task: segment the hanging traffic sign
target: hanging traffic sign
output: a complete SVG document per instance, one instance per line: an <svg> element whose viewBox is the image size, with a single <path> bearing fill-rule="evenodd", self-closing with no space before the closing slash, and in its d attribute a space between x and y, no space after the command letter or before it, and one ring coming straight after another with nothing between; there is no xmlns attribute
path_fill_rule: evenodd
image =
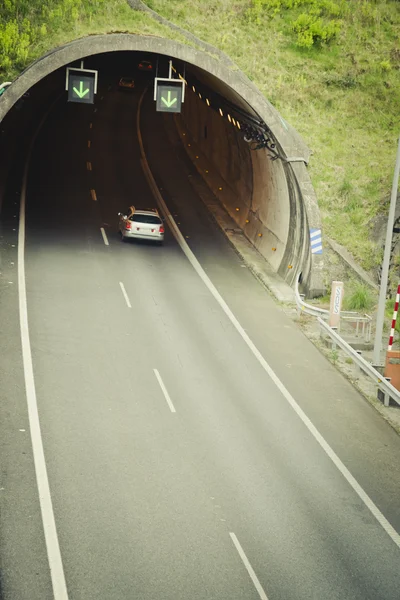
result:
<svg viewBox="0 0 400 600"><path fill-rule="evenodd" d="M184 81L173 79L167 79L155 78L155 90L156 110L162 112L172 112L177 113L181 112L181 107L183 100L183 91Z"/></svg>
<svg viewBox="0 0 400 600"><path fill-rule="evenodd" d="M97 91L97 78L98 72L92 70L73 68L67 68L66 89L68 92L68 101L71 102L87 103L94 104L94 96Z"/></svg>

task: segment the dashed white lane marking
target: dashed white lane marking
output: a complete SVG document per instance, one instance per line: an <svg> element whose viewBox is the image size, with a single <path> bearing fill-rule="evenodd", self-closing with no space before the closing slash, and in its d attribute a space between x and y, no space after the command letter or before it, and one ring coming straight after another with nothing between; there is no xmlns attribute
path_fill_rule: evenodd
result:
<svg viewBox="0 0 400 600"><path fill-rule="evenodd" d="M176 411L165 386L159 373L157 369L153 369L156 377L160 386L162 390L167 403L172 413L175 413Z"/></svg>
<svg viewBox="0 0 400 600"><path fill-rule="evenodd" d="M142 138L140 130L140 110L145 91L139 101L137 116L137 131L141 156L141 164L151 190L163 213L169 220L171 230L178 243L194 269L207 287L244 341L286 400L333 463L374 517L390 537L399 549L400 547L400 536L337 455L317 429L273 370L234 315L205 272L185 240L160 193L145 156Z"/></svg>
<svg viewBox="0 0 400 600"><path fill-rule="evenodd" d="M20 325L25 388L36 478L47 553L50 571L54 600L68 600L68 595L53 508L45 459L38 410L29 333L26 288L25 265L24 257L25 251L25 215L27 178L32 151L35 140L44 122L54 105L55 101L43 118L36 131L31 143L25 165L21 192L18 241L18 283L19 303Z"/></svg>
<svg viewBox="0 0 400 600"><path fill-rule="evenodd" d="M91 140L88 140L88 148L92 147L91 146Z"/></svg>
<svg viewBox="0 0 400 600"><path fill-rule="evenodd" d="M236 536L232 531L229 534L234 544L239 555L243 562L254 585L261 599L262 600L269 600L255 573L247 557Z"/></svg>
<svg viewBox="0 0 400 600"><path fill-rule="evenodd" d="M87 164L87 170L92 171L92 166L91 162L88 161L86 164Z"/></svg>
<svg viewBox="0 0 400 600"><path fill-rule="evenodd" d="M123 294L128 307L132 309L131 304L123 283L121 282L119 282L119 284L121 288Z"/></svg>
<svg viewBox="0 0 400 600"><path fill-rule="evenodd" d="M108 246L109 246L109 244L107 236L105 231L104 228L101 227L100 229L103 239L105 245Z"/></svg>
<svg viewBox="0 0 400 600"><path fill-rule="evenodd" d="M90 123L89 128L92 129L93 125L93 123Z"/></svg>
<svg viewBox="0 0 400 600"><path fill-rule="evenodd" d="M97 201L97 197L96 193L94 189L91 189L90 191L92 199L92 200Z"/></svg>

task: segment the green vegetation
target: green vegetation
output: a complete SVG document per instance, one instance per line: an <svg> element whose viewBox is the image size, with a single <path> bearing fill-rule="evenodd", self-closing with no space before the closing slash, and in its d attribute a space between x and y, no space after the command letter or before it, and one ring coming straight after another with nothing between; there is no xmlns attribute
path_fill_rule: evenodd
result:
<svg viewBox="0 0 400 600"><path fill-rule="evenodd" d="M222 50L232 58L280 112L302 135L313 152L309 167L321 210L325 233L349 249L367 271L377 265L383 256L372 240L370 233L374 218L379 213L388 209L400 124L400 37L400 2L393 0L206 0L147 0L146 4L165 17Z"/></svg>
<svg viewBox="0 0 400 600"><path fill-rule="evenodd" d="M0 82L13 79L31 62L53 48L88 35L118 32L123 32L159 35L164 37L183 40L167 27L162 26L144 12L133 11L125 0L45 0L0 0Z"/></svg>
<svg viewBox="0 0 400 600"><path fill-rule="evenodd" d="M365 269L372 269L381 259L381 251L372 241L370 232L375 216L388 208L400 122L399 100L400 96L400 3L396 0L206 0L145 0L146 4L164 17L225 52L249 77L280 112L303 136L313 153L309 167L321 210L325 233L349 249ZM54 47L86 35L120 31L158 35L189 43L175 31L159 24L146 13L132 10L125 0L0 0L0 80L11 79L33 60Z"/></svg>
<svg viewBox="0 0 400 600"><path fill-rule="evenodd" d="M391 327L391 324L393 316L395 302L395 298L391 299L388 299L386 302L385 311L385 315L389 323L389 327ZM396 321L395 331L399 334L400 334L400 310Z"/></svg>
<svg viewBox="0 0 400 600"><path fill-rule="evenodd" d="M348 287L348 291L346 290L343 303L345 310L356 311L360 312L369 310L376 304L377 300L370 287L363 283L354 280Z"/></svg>

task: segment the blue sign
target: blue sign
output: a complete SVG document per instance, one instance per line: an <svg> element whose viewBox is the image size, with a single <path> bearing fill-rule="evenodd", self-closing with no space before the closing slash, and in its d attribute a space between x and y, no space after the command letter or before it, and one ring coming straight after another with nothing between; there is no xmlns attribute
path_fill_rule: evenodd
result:
<svg viewBox="0 0 400 600"><path fill-rule="evenodd" d="M310 228L310 236L311 250L312 254L322 254L322 230L320 229L314 228Z"/></svg>

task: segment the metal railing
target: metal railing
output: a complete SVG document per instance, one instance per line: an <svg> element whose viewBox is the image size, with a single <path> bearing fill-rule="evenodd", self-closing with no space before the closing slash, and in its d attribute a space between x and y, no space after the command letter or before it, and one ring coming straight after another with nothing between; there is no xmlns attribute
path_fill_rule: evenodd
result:
<svg viewBox="0 0 400 600"><path fill-rule="evenodd" d="M362 335L367 343L371 341L372 317L366 314L362 315L357 314L348 316L346 316L346 313L341 313L341 321L347 322L351 324L354 323L355 325L355 336L358 337Z"/></svg>
<svg viewBox="0 0 400 600"><path fill-rule="evenodd" d="M353 311L341 311L340 316L340 322L349 323L349 324L354 323L355 336L359 338L360 331L366 343L370 342L371 338L372 322L372 317L366 314L362 315ZM318 318L328 319L329 315L329 310L314 306L305 302L304 299L304 295L299 293L299 282L301 273L296 280L295 289L295 295L298 314L305 313ZM338 332L341 329L339 323Z"/></svg>
<svg viewBox="0 0 400 600"><path fill-rule="evenodd" d="M301 273L300 273L296 280L295 289L295 295L297 308L299 314L302 312L313 316L320 317L328 318L329 314L328 310L313 306L305 302L304 301L304 295L299 293L299 284Z"/></svg>
<svg viewBox="0 0 400 600"><path fill-rule="evenodd" d="M383 394L385 406L389 406L390 400L391 399L400 405L400 392L388 381L368 362L356 351L333 329L318 316L318 321L321 328L332 340L332 349L335 349L336 345L349 355L357 366L368 376L373 380L377 387Z"/></svg>

